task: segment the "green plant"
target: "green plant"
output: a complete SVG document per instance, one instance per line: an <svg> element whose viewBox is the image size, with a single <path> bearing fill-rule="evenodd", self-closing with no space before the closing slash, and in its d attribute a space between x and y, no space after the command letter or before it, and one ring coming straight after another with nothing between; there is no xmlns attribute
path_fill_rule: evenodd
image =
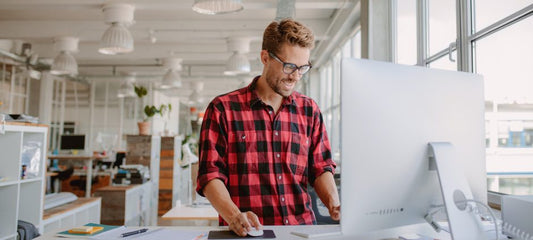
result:
<svg viewBox="0 0 533 240"><path fill-rule="evenodd" d="M138 97L141 98L147 95L147 89L143 86L134 86L134 90Z"/></svg>
<svg viewBox="0 0 533 240"><path fill-rule="evenodd" d="M172 105L170 104L161 104L158 109L156 106L152 105L146 105L144 109L144 114L145 112L146 117L144 120L144 121L148 121L148 119L158 114L162 117L168 110L169 114L172 109Z"/></svg>

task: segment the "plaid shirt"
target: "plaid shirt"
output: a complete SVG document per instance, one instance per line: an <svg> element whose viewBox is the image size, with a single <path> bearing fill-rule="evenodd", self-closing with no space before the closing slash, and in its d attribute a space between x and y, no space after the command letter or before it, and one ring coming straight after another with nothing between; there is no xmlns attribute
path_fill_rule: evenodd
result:
<svg viewBox="0 0 533 240"><path fill-rule="evenodd" d="M200 135L199 150L200 157L196 191L203 196L203 189L210 180L217 178L224 182L233 201L242 212L251 211L258 215L260 222L264 225L277 225L316 224L315 216L312 210L311 200L307 190L308 183L313 184L315 179L326 171L334 172L336 165L332 160L330 146L320 110L313 100L299 93L295 92L284 100L277 114L257 96L255 89L256 78L249 86L217 97L210 103L205 113ZM220 225L228 224L219 216Z"/></svg>

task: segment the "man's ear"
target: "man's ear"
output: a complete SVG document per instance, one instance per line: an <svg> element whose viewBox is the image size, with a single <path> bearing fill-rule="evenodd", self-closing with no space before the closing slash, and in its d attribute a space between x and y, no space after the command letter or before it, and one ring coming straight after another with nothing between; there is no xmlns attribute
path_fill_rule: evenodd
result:
<svg viewBox="0 0 533 240"><path fill-rule="evenodd" d="M268 51L266 50L261 50L261 55L260 53L261 61L263 64L264 65L265 65L269 57Z"/></svg>

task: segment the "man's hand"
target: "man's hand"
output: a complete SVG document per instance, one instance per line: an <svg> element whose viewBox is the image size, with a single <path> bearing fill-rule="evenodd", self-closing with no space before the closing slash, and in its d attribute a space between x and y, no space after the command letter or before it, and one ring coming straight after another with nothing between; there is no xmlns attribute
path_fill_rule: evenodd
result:
<svg viewBox="0 0 533 240"><path fill-rule="evenodd" d="M234 232L238 235L243 237L246 236L248 232L252 230L252 227L254 227L258 230L262 230L262 226L256 214L250 211L248 211L248 212L236 214L230 218L228 222L229 226L229 229Z"/></svg>
<svg viewBox="0 0 533 240"><path fill-rule="evenodd" d="M336 206L335 206L331 208L328 208L330 216L332 220L339 221L340 219L340 205Z"/></svg>

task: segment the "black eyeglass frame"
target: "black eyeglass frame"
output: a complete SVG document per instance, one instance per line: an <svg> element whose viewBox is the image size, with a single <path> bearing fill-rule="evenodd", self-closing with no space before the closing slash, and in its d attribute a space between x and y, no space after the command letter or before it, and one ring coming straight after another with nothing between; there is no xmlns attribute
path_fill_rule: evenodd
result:
<svg viewBox="0 0 533 240"><path fill-rule="evenodd" d="M274 58L276 60L281 63L282 63L283 67L283 72L286 74L291 74L295 72L297 69L299 75L303 75L308 72L312 67L311 63L305 65L299 66L293 63L288 63L281 60L275 54L271 52L268 52L270 57ZM309 67L305 72L301 73L301 69L307 67ZM292 71L291 72L287 72L286 69L292 69Z"/></svg>

